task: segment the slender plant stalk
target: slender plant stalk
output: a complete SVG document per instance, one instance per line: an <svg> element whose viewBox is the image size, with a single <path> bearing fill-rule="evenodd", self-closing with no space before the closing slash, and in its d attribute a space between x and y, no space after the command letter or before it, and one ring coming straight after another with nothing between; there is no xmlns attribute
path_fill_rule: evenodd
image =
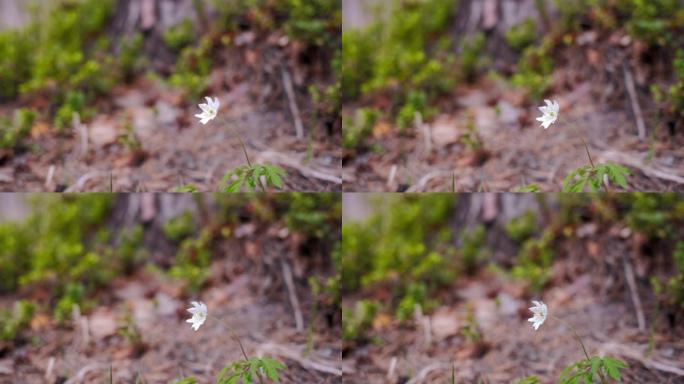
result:
<svg viewBox="0 0 684 384"><path fill-rule="evenodd" d="M237 335L227 323L221 319L215 316L209 316L218 321L227 329L231 336L238 344L242 354L245 361L249 364L249 359L247 355L243 345L241 341ZM264 384L263 379L261 376L260 372L256 371L256 374L260 384Z"/></svg>
<svg viewBox="0 0 684 384"><path fill-rule="evenodd" d="M224 124L229 127L229 128L232 132L238 139L249 167L252 168L252 164L246 149L246 147L240 135L235 128L226 121L225 118L222 118ZM262 190L262 192L266 192L266 189L261 180L261 178L257 178L260 186Z"/></svg>
<svg viewBox="0 0 684 384"><path fill-rule="evenodd" d="M568 322L565 321L553 315L550 316L552 317L561 323L569 327L571 330L575 338L579 343L588 362L590 359L584 344L581 338L574 327ZM598 374L602 384L606 383L602 373L598 370Z"/></svg>
<svg viewBox="0 0 684 384"><path fill-rule="evenodd" d="M582 141L591 166L593 170L596 170L596 167L591 156L589 151L588 146L582 135L580 134L575 125L568 122L566 122L567 124L571 126L571 127L580 139ZM605 192L609 192L609 190L608 186L603 178L601 180L603 186L605 190Z"/></svg>

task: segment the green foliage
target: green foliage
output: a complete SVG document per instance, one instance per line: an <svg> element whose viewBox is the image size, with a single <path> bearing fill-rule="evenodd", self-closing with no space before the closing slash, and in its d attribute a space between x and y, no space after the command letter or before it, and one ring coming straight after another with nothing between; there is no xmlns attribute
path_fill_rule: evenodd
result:
<svg viewBox="0 0 684 384"><path fill-rule="evenodd" d="M518 253L515 265L511 271L512 276L527 282L531 291L535 293L540 293L552 275L550 269L553 259L552 241L554 237L551 231L546 230L540 238L531 238L524 241Z"/></svg>
<svg viewBox="0 0 684 384"><path fill-rule="evenodd" d="M460 69L463 77L468 81L472 81L477 74L482 71L489 62L484 53L485 46L487 41L486 36L481 31L475 35L464 37L461 46L461 53L459 56Z"/></svg>
<svg viewBox="0 0 684 384"><path fill-rule="evenodd" d="M511 239L519 243L521 243L532 237L538 231L537 220L535 213L531 211L527 211L522 215L512 219L507 223L505 225L505 232Z"/></svg>
<svg viewBox="0 0 684 384"><path fill-rule="evenodd" d="M607 356L602 358L595 356L588 359L583 359L568 366L562 371L558 383L568 384L593 383L595 378L603 377L604 379L609 378L615 381L621 381L621 375L620 370L627 368L627 364L621 360L612 358Z"/></svg>
<svg viewBox="0 0 684 384"><path fill-rule="evenodd" d="M507 44L516 50L521 51L535 43L537 36L535 20L528 18L528 19L519 24L512 27L505 33L505 37Z"/></svg>
<svg viewBox="0 0 684 384"><path fill-rule="evenodd" d="M144 42L144 36L138 32L129 37L125 37L120 43L118 59L119 67L124 80L129 81L133 78L134 75L146 67L146 61L143 56L142 50Z"/></svg>
<svg viewBox="0 0 684 384"><path fill-rule="evenodd" d="M455 84L454 72L451 68L455 61L450 40L445 32L452 20L455 8L452 0L426 0L419 3L398 1L392 1L388 8L388 15L376 18L376 21L364 30L344 30L342 36L342 54L343 60L341 72L342 88L342 97L348 99L377 92L390 92L394 98L394 105L405 110L402 116L402 122L412 121L414 116L408 108L416 108L416 100L408 101L407 97L411 91L416 95L422 94L427 100L424 104L436 95L449 89Z"/></svg>
<svg viewBox="0 0 684 384"><path fill-rule="evenodd" d="M33 110L25 108L19 108L14 111L13 118L11 119L7 117L0 117L0 149L4 148L9 149L17 147L25 137L27 137L36 119L36 114Z"/></svg>
<svg viewBox="0 0 684 384"><path fill-rule="evenodd" d="M210 274L208 268L211 260L212 252L209 246L212 239L211 233L203 229L197 238L186 238L180 244L175 259L174 264L169 271L170 276L184 281L188 289L192 292L198 292Z"/></svg>
<svg viewBox="0 0 684 384"><path fill-rule="evenodd" d="M195 39L195 31L192 19L186 18L183 21L171 27L164 32L163 37L165 44L178 53L180 51L184 48L192 44Z"/></svg>
<svg viewBox="0 0 684 384"><path fill-rule="evenodd" d="M548 37L543 40L541 44L530 46L523 50L522 54L518 62L515 74L512 76L511 81L515 86L525 88L533 100L540 100L548 90L551 84L551 75L554 63L552 56L553 41Z"/></svg>
<svg viewBox="0 0 684 384"><path fill-rule="evenodd" d="M255 382L258 377L265 377L274 382L279 381L279 371L283 370L287 367L280 362L274 359L266 357L258 358L254 357L247 360L241 360L230 364L222 369L217 379L216 384L227 384L250 383Z"/></svg>
<svg viewBox="0 0 684 384"><path fill-rule="evenodd" d="M243 165L225 174L221 182L220 188L222 192L240 192L243 186L252 191L256 191L261 185L260 179L263 175L265 181L264 187L272 186L279 189L283 187L282 177L286 176L285 170L277 166L268 164L264 165L258 164Z"/></svg>
<svg viewBox="0 0 684 384"><path fill-rule="evenodd" d="M307 43L314 46L329 47L335 45L336 37L341 29L342 6L340 0L279 0L276 4L276 10L286 14L283 24L286 32L293 38Z"/></svg>
<svg viewBox="0 0 684 384"><path fill-rule="evenodd" d="M28 327L35 311L35 305L29 301L23 300L19 300L15 302L12 310L6 309L0 309L0 341L12 341L18 338L22 330Z"/></svg>
<svg viewBox="0 0 684 384"><path fill-rule="evenodd" d="M518 193L537 193L541 192L540 188L537 184L533 183L532 184L528 184L524 186L521 186L514 188L513 192Z"/></svg>
<svg viewBox="0 0 684 384"><path fill-rule="evenodd" d="M562 192L583 192L587 189L592 192L598 192L603 186L604 177L607 177L610 183L617 185L623 188L627 188L627 181L626 177L630 174L629 170L623 166L611 163L597 164L596 166L586 165L578 168L567 175L563 182Z"/></svg>
<svg viewBox="0 0 684 384"><path fill-rule="evenodd" d="M85 287L79 283L68 283L64 288L64 290L55 306L54 313L55 319L61 324L71 317L74 306L78 306L82 309L85 297Z"/></svg>
<svg viewBox="0 0 684 384"><path fill-rule="evenodd" d="M540 384L541 382L537 376L528 376L517 381L516 384Z"/></svg>
<svg viewBox="0 0 684 384"><path fill-rule="evenodd" d="M387 304L388 310L395 311L398 318L407 319L413 312L417 304L426 309L435 304L427 299L439 288L451 282L460 270L466 268L455 265L453 258L458 252L454 249L452 234L445 224L448 220L456 196L449 194L435 194L428 196L414 195L386 197L376 203L388 205L382 214L378 213L362 223L344 223L342 229L342 256L341 267L343 292L353 292L365 287L373 286L377 284L387 285L392 294L392 298Z"/></svg>
<svg viewBox="0 0 684 384"><path fill-rule="evenodd" d="M461 246L458 251L462 267L466 273L473 273L478 263L490 256L485 243L487 233L484 225L480 224L470 230L466 229L462 232L461 239Z"/></svg>
<svg viewBox="0 0 684 384"><path fill-rule="evenodd" d="M119 241L118 253L118 257L121 261L121 266L124 272L131 273L134 267L144 260L149 256L149 252L144 248L142 242L143 240L144 230L142 226L138 224L126 229L122 230Z"/></svg>
<svg viewBox="0 0 684 384"><path fill-rule="evenodd" d="M409 127L414 125L416 114L420 114L423 118L427 118L427 95L421 91L409 91L408 95L405 102L400 108L397 114L396 123L400 130L403 131Z"/></svg>
<svg viewBox="0 0 684 384"><path fill-rule="evenodd" d="M666 114L677 119L684 119L684 50L678 48L674 54L673 66L674 74L674 82L663 90L660 86L652 83L651 91L657 103L664 104Z"/></svg>
<svg viewBox="0 0 684 384"><path fill-rule="evenodd" d="M173 188L172 192L177 193L197 193L199 192L198 187L194 184L191 183Z"/></svg>
<svg viewBox="0 0 684 384"><path fill-rule="evenodd" d="M343 147L349 149L354 149L359 147L365 138L371 134L374 126L378 119L380 114L377 110L370 108L360 108L356 110L353 118L349 116L343 116L342 124L343 138Z"/></svg>
<svg viewBox="0 0 684 384"><path fill-rule="evenodd" d="M74 114L79 114L83 119L83 114L85 106L86 100L84 93L77 91L66 93L64 101L55 114L54 123L59 130L63 130L72 125L73 118Z"/></svg>
<svg viewBox="0 0 684 384"><path fill-rule="evenodd" d="M175 242L179 242L194 233L195 229L195 224L192 212L186 211L181 214L170 219L170 220L163 224L163 229L164 233L167 237Z"/></svg>
<svg viewBox="0 0 684 384"><path fill-rule="evenodd" d="M173 86L183 90L190 99L198 99L206 89L209 83L208 77L213 63L210 53L213 48L213 44L209 36L204 36L198 44L188 46L182 49L177 59L174 71L169 79L169 83Z"/></svg>
<svg viewBox="0 0 684 384"><path fill-rule="evenodd" d="M353 310L344 306L342 309L342 314L343 340L351 341L363 339L365 330L371 325L372 321L378 310L379 305L375 302L370 300L363 299L356 302Z"/></svg>

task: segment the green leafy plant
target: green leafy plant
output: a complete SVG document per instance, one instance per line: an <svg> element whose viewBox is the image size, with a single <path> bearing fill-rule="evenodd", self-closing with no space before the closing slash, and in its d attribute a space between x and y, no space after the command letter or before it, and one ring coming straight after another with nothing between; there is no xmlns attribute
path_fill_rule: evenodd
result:
<svg viewBox="0 0 684 384"><path fill-rule="evenodd" d="M8 149L17 147L25 137L27 137L36 119L36 114L33 110L25 108L19 108L14 111L12 119L5 117L0 117L0 148L4 148Z"/></svg>
<svg viewBox="0 0 684 384"><path fill-rule="evenodd" d="M264 165L258 164L247 164L239 167L225 174L222 180L220 188L222 192L239 192L243 186L254 192L260 186L264 191L266 186L272 186L276 188L282 188L283 184L282 179L286 174L285 170L276 166L268 164ZM261 177L265 178L265 186L262 184Z"/></svg>
<svg viewBox="0 0 684 384"><path fill-rule="evenodd" d="M35 311L35 305L29 301L23 300L19 300L15 302L12 310L6 309L0 309L0 341L10 341L15 340L23 329L27 328L32 318Z"/></svg>
<svg viewBox="0 0 684 384"><path fill-rule="evenodd" d="M605 184L604 179L606 176L610 183L617 185L623 188L627 188L627 177L630 173L629 169L617 164L609 163L605 164L587 165L578 168L568 174L564 180L562 190L564 192L583 192L587 189L592 192L597 192L603 187L608 188Z"/></svg>
<svg viewBox="0 0 684 384"><path fill-rule="evenodd" d="M342 123L343 140L342 143L344 148L351 149L357 148L362 144L364 139L370 135L380 115L379 111L371 108L358 108L355 112L353 117L349 116L343 116Z"/></svg>
<svg viewBox="0 0 684 384"><path fill-rule="evenodd" d="M524 241L518 253L515 266L512 268L511 273L513 277L526 281L529 285L529 289L535 293L539 293L547 283L551 276L550 268L553 260L553 251L552 246L553 235L551 231L545 231L540 238L531 238Z"/></svg>
<svg viewBox="0 0 684 384"><path fill-rule="evenodd" d="M603 358L596 356L590 358L584 359L571 364L564 369L560 374L559 383L565 384L593 383L595 378L600 379L601 383L606 383L607 378L617 381L621 381L621 375L620 370L627 368L627 364L621 360L613 358L607 356Z"/></svg>
<svg viewBox="0 0 684 384"><path fill-rule="evenodd" d="M370 325L380 306L375 301L363 299L356 302L353 309L346 307L342 307L342 333L343 339L349 341L358 340L364 337L364 332Z"/></svg>
<svg viewBox="0 0 684 384"><path fill-rule="evenodd" d="M541 382L537 376L528 376L517 381L516 384L540 384Z"/></svg>
<svg viewBox="0 0 684 384"><path fill-rule="evenodd" d="M216 381L217 384L227 384L250 383L257 379L263 383L262 375L274 382L279 381L279 371L286 368L282 363L274 359L265 357L253 357L246 360L242 360L229 364L222 369Z"/></svg>

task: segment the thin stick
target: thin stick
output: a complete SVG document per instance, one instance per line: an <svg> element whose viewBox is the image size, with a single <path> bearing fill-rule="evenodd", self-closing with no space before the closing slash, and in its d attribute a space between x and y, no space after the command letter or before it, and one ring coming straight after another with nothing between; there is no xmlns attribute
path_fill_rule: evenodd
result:
<svg viewBox="0 0 684 384"><path fill-rule="evenodd" d="M582 142L591 165L592 169L596 170L596 167L590 154L587 143L577 129L574 124L569 124L574 131L578 136ZM610 191L609 190L608 186L603 178L602 179L601 181L606 193Z"/></svg>
<svg viewBox="0 0 684 384"><path fill-rule="evenodd" d="M281 259L281 263L284 279L285 284L287 288L290 302L293 308L295 320L296 328L300 332L304 330L304 326L302 313L300 308L300 304L297 296L295 286L293 280L291 268L283 256Z"/></svg>
<svg viewBox="0 0 684 384"><path fill-rule="evenodd" d="M288 98L289 104L290 109L294 119L296 134L297 139L303 139L304 137L303 123L302 122L299 109L296 101L296 97L292 83L291 77L289 73L284 66L282 69L282 77L285 91Z"/></svg>
<svg viewBox="0 0 684 384"><path fill-rule="evenodd" d="M623 260L625 272L626 279L630 290L631 296L635 309L637 317L638 326L639 330L644 331L646 328L645 322L645 318L642 307L641 301L637 290L634 273L631 264L626 256L625 256Z"/></svg>
<svg viewBox="0 0 684 384"><path fill-rule="evenodd" d="M629 68L626 62L623 65L623 70L625 79L625 83L631 103L632 109L634 113L636 121L638 133L638 138L641 140L645 139L646 135L646 129L641 108L639 104L633 77Z"/></svg>

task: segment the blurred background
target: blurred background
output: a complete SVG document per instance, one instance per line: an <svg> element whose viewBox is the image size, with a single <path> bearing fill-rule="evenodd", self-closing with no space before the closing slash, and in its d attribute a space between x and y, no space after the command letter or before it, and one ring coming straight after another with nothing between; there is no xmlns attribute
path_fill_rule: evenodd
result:
<svg viewBox="0 0 684 384"><path fill-rule="evenodd" d="M281 166L289 172L283 189L302 191L341 190L340 170L339 74L341 42L341 0L48 0L36 1L0 0L0 191L167 191L190 183L202 191L215 191L224 173L246 162L232 128L243 136L253 161ZM205 96L217 97L221 101L220 118L203 127L195 117Z"/></svg>
<svg viewBox="0 0 684 384"><path fill-rule="evenodd" d="M214 382L223 366L241 359L241 352L220 321L231 327L240 337L249 356L269 356L288 365L280 377L283 383L318 383L339 382L341 375L340 293L339 284L341 199L339 194L311 194L246 195L162 194L0 195L0 383L77 383L108 382L169 383L192 375L201 382ZM212 317L195 333L188 324L190 301L205 301Z"/></svg>
<svg viewBox="0 0 684 384"><path fill-rule="evenodd" d="M451 191L452 183L458 191L510 191L532 184L537 191L558 191L564 177L572 170L587 163L581 138L587 141L595 161L617 163L632 169L627 190L646 191L681 190L684 183L681 148L683 123L684 55L682 36L684 25L684 3L680 0L343 0L343 57L342 76L344 169L345 191ZM544 131L535 119L545 98L559 101L561 122Z"/></svg>
<svg viewBox="0 0 684 384"><path fill-rule="evenodd" d="M531 375L539 380L524 383L556 383L562 368L585 357L568 326L550 317L536 332L530 325L532 299L546 302L549 313L576 328L591 355L607 355L624 360L630 367L622 372L624 383L676 383L684 376L684 327L684 245L682 227L684 216L684 196L677 194L480 194L425 194L419 195L345 194L342 235L342 306L343 362L353 370L348 379L352 382L383 383L419 383L452 382L452 374L456 383L516 383Z"/></svg>

